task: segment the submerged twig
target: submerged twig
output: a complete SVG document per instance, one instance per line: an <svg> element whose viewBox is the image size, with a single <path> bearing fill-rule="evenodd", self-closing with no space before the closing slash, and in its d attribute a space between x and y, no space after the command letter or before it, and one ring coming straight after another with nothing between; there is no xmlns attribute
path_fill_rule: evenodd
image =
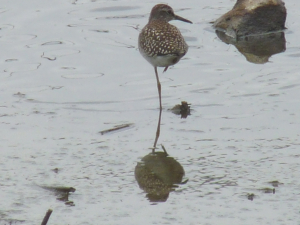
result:
<svg viewBox="0 0 300 225"><path fill-rule="evenodd" d="M127 128L133 125L132 123L128 124L125 124L116 126L113 128L99 132L100 133L103 135L110 132L116 131L122 129Z"/></svg>

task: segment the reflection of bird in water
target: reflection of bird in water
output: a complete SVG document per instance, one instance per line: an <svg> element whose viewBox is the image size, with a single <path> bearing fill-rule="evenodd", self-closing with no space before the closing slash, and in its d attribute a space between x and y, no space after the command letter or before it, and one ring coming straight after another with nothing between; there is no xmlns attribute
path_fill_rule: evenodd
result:
<svg viewBox="0 0 300 225"><path fill-rule="evenodd" d="M169 21L174 20L180 20L184 22L192 23L192 22L179 16L175 15L173 10L170 6L163 4L159 4L153 7L150 15L148 24L143 28L139 36L138 43L140 52L147 61L154 66L156 76L159 95L160 109L162 109L161 98L161 86L158 75L157 71L157 67L165 67L164 72L168 69L168 67L177 63L188 51L188 47L183 37L178 29L174 26L168 23Z"/></svg>
<svg viewBox="0 0 300 225"><path fill-rule="evenodd" d="M170 192L175 190L175 188L179 186L176 184L183 184L188 181L181 182L185 173L183 167L173 157L169 157L164 147L163 146L164 152L159 152L151 153L142 158L141 162L138 162L135 171L135 177L138 183L140 188L144 190L147 194L147 198L152 202L165 202L168 198Z"/></svg>

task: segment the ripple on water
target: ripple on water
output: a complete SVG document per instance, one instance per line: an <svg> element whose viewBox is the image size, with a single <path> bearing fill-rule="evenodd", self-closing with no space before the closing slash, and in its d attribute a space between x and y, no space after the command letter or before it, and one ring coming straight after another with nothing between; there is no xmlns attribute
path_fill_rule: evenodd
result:
<svg viewBox="0 0 300 225"><path fill-rule="evenodd" d="M286 55L290 57L299 58L300 56L300 54L299 47L291 47L289 48L288 48L287 52L290 54Z"/></svg>
<svg viewBox="0 0 300 225"><path fill-rule="evenodd" d="M70 41L56 40L54 41L49 41L41 43L37 43L28 45L26 45L26 47L31 48L42 47L40 46L45 47L53 48L53 46L60 46L58 47L67 46L73 46L74 44L74 43Z"/></svg>
<svg viewBox="0 0 300 225"><path fill-rule="evenodd" d="M17 35L8 35L2 36L1 35L0 40L10 42L18 42L31 40L36 38L37 37L36 35L24 34L21 34Z"/></svg>
<svg viewBox="0 0 300 225"><path fill-rule="evenodd" d="M109 34L107 33L114 34L118 34L117 30L115 30L108 28L104 28L100 29L92 29L84 30L82 31L95 32L102 34Z"/></svg>
<svg viewBox="0 0 300 225"><path fill-rule="evenodd" d="M4 65L4 71L7 72L12 73L21 72L25 72L30 71L37 70L41 64L39 63L28 63L18 62L17 59L7 59L10 61L5 61L8 63Z"/></svg>
<svg viewBox="0 0 300 225"><path fill-rule="evenodd" d="M100 39L97 37L87 37L83 39L87 40L86 41L94 43L107 45L112 46L127 48L135 48L137 47L126 43L120 42L116 40L109 38L104 39Z"/></svg>
<svg viewBox="0 0 300 225"><path fill-rule="evenodd" d="M128 15L112 16L102 17L98 17L95 19L100 20L106 19L105 20L107 19L109 20L120 19L134 19L143 18L147 16L145 15L136 14L134 15L130 14Z"/></svg>
<svg viewBox="0 0 300 225"><path fill-rule="evenodd" d="M2 24L1 23L0 28L1 31L6 30L10 30L14 29L14 26L10 24Z"/></svg>
<svg viewBox="0 0 300 225"><path fill-rule="evenodd" d="M42 85L44 86L38 86L34 87L36 86L26 87L20 87L16 88L17 93L14 93L13 96L18 98L22 97L23 99L26 95L27 94L32 93L42 92L51 90L58 89L62 88L62 86L56 86L58 87L50 86ZM23 93L27 93L25 94Z"/></svg>
<svg viewBox="0 0 300 225"><path fill-rule="evenodd" d="M8 11L8 9L2 8L0 8L0 13L4 13L4 12Z"/></svg>
<svg viewBox="0 0 300 225"><path fill-rule="evenodd" d="M87 74L81 73L79 74L80 73L76 74L63 75L60 77L67 79L87 79L98 78L104 76L104 74L103 73L93 74Z"/></svg>
<svg viewBox="0 0 300 225"><path fill-rule="evenodd" d="M0 72L0 77L1 79L6 78L11 76L11 74L4 72Z"/></svg>
<svg viewBox="0 0 300 225"><path fill-rule="evenodd" d="M93 9L90 11L95 12L105 12L120 11L125 11L129 10L138 9L142 7L132 6L113 6L111 7L106 7Z"/></svg>
<svg viewBox="0 0 300 225"><path fill-rule="evenodd" d="M56 58L60 57L76 54L80 53L80 50L68 49L58 49L60 50L55 50L47 51L43 53L42 58L45 58L52 61L58 59Z"/></svg>
<svg viewBox="0 0 300 225"><path fill-rule="evenodd" d="M289 89L294 88L299 86L300 84L291 84L293 85L289 85L278 88L280 89Z"/></svg>
<svg viewBox="0 0 300 225"><path fill-rule="evenodd" d="M198 39L197 37L190 37L184 36L185 41L191 42L195 42L199 40Z"/></svg>

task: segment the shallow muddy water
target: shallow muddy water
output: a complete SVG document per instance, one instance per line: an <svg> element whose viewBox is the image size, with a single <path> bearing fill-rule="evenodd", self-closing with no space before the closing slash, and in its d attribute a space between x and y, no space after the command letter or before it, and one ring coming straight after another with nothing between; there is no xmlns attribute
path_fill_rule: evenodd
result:
<svg viewBox="0 0 300 225"><path fill-rule="evenodd" d="M220 224L299 224L300 167L300 99L299 59L300 55L299 24L300 2L295 0L285 1L288 13L284 37L285 41L277 53L269 57L267 63L250 62L254 57L247 51L244 55L239 51L246 48L222 42L211 27L211 22L232 8L235 1L227 0L167 2L177 14L190 20L195 24L189 24L176 21L171 23L179 27L189 46L189 52L180 62L163 74L159 68L163 104L158 151L162 152L162 144L169 155L152 162L149 158L155 138L159 114L159 103L154 70L139 53L137 46L139 30L147 23L150 10L158 2L152 1L95 1L81 0L50 1L30 0L26 1L2 1L1 7L0 42L1 47L0 60L0 123L1 129L0 224L40 224L47 210L54 209L48 224ZM161 180L174 186L164 189L164 198L151 200L145 179L149 177L159 183L152 175L142 168L142 176L136 175L141 165L149 165L161 174ZM191 115L184 119L168 110L182 101L186 101L191 104ZM57 193L53 187L74 187L67 197ZM182 173L181 166L186 176L173 178L175 171ZM158 167L168 161L171 167Z"/></svg>

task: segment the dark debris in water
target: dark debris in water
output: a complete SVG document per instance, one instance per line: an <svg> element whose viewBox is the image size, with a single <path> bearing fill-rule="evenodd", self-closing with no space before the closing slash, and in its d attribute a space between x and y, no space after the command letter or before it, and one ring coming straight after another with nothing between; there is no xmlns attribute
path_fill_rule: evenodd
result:
<svg viewBox="0 0 300 225"><path fill-rule="evenodd" d="M72 187L56 186L40 186L41 188L54 192L57 197L57 200L65 202L65 204L71 206L75 206L74 202L73 201L69 201L69 196L70 192L75 192L76 190L76 189Z"/></svg>
<svg viewBox="0 0 300 225"><path fill-rule="evenodd" d="M256 196L256 195L252 193L248 193L247 196L248 200L254 201L253 200Z"/></svg>
<svg viewBox="0 0 300 225"><path fill-rule="evenodd" d="M3 225L1 224L6 225L13 225L26 224L26 221L24 220L8 219L0 219L0 224Z"/></svg>
<svg viewBox="0 0 300 225"><path fill-rule="evenodd" d="M267 183L270 184L274 187L279 187L279 185L283 185L283 183L281 183L278 181L271 181Z"/></svg>
<svg viewBox="0 0 300 225"><path fill-rule="evenodd" d="M109 30L103 30L97 29L99 30L90 30L92 31L100 33L109 33Z"/></svg>
<svg viewBox="0 0 300 225"><path fill-rule="evenodd" d="M18 59L6 59L5 62L9 62L18 61Z"/></svg>
<svg viewBox="0 0 300 225"><path fill-rule="evenodd" d="M20 92L18 92L12 95L15 97L24 98L26 95Z"/></svg>
<svg viewBox="0 0 300 225"><path fill-rule="evenodd" d="M275 188L272 188L267 187L263 188L260 188L252 191L257 192L257 191L264 194L275 194ZM259 198L259 195L252 193L248 193L241 195L244 197L246 196L248 200L252 201L257 198ZM268 182L269 184L273 183L276 184L279 182L277 181L273 181L272 182Z"/></svg>
<svg viewBox="0 0 300 225"><path fill-rule="evenodd" d="M67 201L66 200L65 205L71 206L75 206L74 202L72 201Z"/></svg>
<svg viewBox="0 0 300 225"><path fill-rule="evenodd" d="M275 194L275 188L260 188L262 189L257 189L260 191L264 193L271 193Z"/></svg>
<svg viewBox="0 0 300 225"><path fill-rule="evenodd" d="M190 105L192 105L186 102L187 101L182 101L181 104L179 104L175 105L172 109L169 110L173 111L171 112L177 115L181 115L181 118L187 118L190 114L191 116L190 111Z"/></svg>
<svg viewBox="0 0 300 225"><path fill-rule="evenodd" d="M116 126L110 129L105 130L98 132L102 134L100 135L103 135L111 132L118 131L122 129L128 128L133 126L133 124L131 123L127 124L117 125Z"/></svg>
<svg viewBox="0 0 300 225"><path fill-rule="evenodd" d="M59 169L57 168L55 168L51 170L54 172L57 173L59 172Z"/></svg>
<svg viewBox="0 0 300 225"><path fill-rule="evenodd" d="M75 188L71 187L66 187L62 186L58 187L54 186L43 186L41 187L47 190L53 191L59 193L64 193L75 192L76 190Z"/></svg>

